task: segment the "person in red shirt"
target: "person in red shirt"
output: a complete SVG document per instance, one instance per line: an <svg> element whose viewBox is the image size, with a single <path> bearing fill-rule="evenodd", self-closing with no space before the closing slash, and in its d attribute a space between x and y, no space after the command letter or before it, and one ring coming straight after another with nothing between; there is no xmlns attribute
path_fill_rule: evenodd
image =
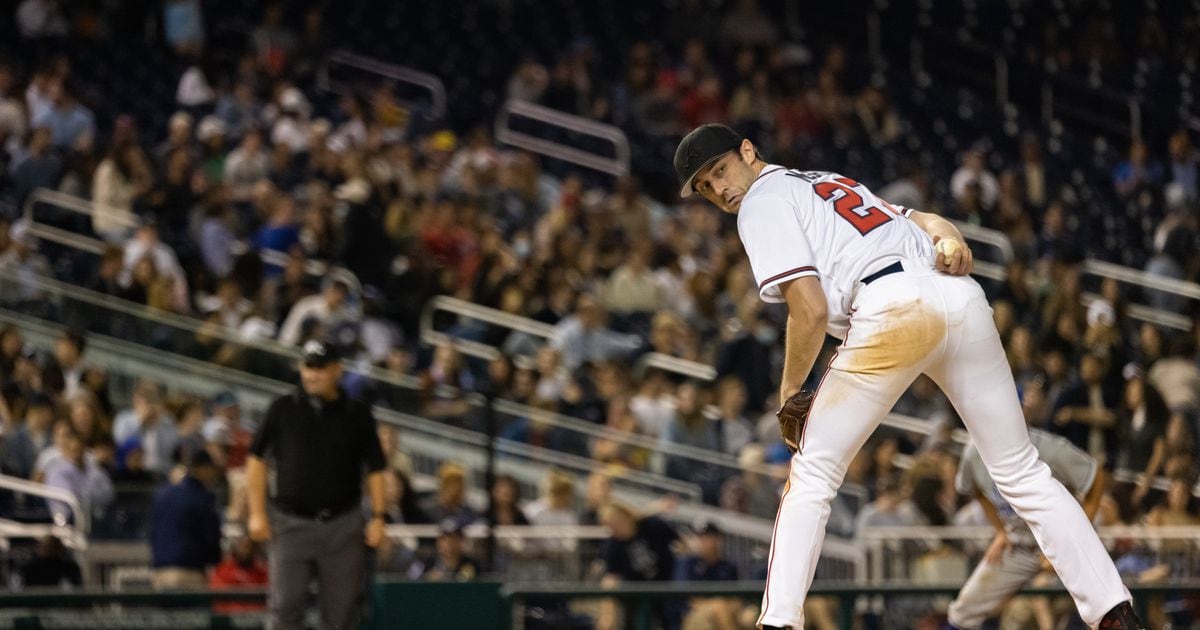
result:
<svg viewBox="0 0 1200 630"><path fill-rule="evenodd" d="M235 540L219 565L211 572L209 586L213 589L232 589L256 586L265 586L268 582L268 567L258 550L258 546L247 537L243 536ZM218 613L228 613L260 611L266 607L260 603L227 601L214 603L214 611Z"/></svg>

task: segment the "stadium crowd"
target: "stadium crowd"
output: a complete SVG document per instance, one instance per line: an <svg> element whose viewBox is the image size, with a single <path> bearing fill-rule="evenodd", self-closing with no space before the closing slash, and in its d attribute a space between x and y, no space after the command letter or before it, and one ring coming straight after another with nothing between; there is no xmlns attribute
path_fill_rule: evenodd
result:
<svg viewBox="0 0 1200 630"><path fill-rule="evenodd" d="M753 471L788 460L774 419L784 313L760 302L732 220L700 201L655 198L634 174L613 179L576 172L493 142L486 121L433 127L385 82L362 83L337 96L317 89L314 69L328 52L319 9L288 17L279 3L269 4L233 59L220 64L205 43L210 28L197 0L165 3L162 42L178 64L174 109L164 129L126 114L99 120L97 94L53 42L89 25L50 0L24 0L14 11L20 36L48 54L0 62L0 196L18 210L41 187L90 199L96 211L88 220L39 206L37 220L99 238L105 244L97 262L40 241L15 211L0 219L0 289L7 304L36 313L46 297L35 277L49 274L86 288L203 322L196 336L169 349L233 368L253 368L240 343L259 339L294 347L311 338L332 338L363 362L419 377L427 393L415 403L422 415L469 427L479 421L463 402L437 387L477 391L656 441L653 449L617 439L586 439L529 415L504 422L501 437L593 458L613 472L640 469L699 484L708 504L771 519L782 477ZM1061 434L1111 468L1144 475L1116 485L1100 516L1103 523L1200 524L1190 492L1199 472L1200 374L1195 304L1167 292L1134 292L1110 279L1091 287L1081 265L1101 245L1068 171L1032 128L1017 138L976 137L947 170L923 164L845 173L869 184L893 204L927 209L1005 232L1015 246L1004 280L986 283L1030 426ZM841 170L837 152L814 164L822 145L848 151L899 150L913 129L889 84L839 42L809 48L788 41L755 2L740 1L716 23L692 18L704 3L685 2L659 42L633 41L618 65L602 59L586 39L549 58L525 57L510 72L505 95L615 124L635 139L671 138L701 121L726 121L758 140L774 163ZM223 480L192 485L225 520L245 518L237 481L253 430L231 393L208 400L141 381L126 404L114 405L104 371L86 362L86 335L67 331L47 356L37 355L11 326L0 332L4 472L69 490L91 509L99 532L138 532L152 537L157 568L205 568L220 560L220 548L163 534L158 502L189 501L164 489L150 504L143 489L160 482L173 489L190 479ZM557 473L546 480L544 497L522 502L514 479L498 478L486 505L469 505L463 468L447 462L432 493L416 493L391 428L381 428L394 470L389 485L392 522L442 525L435 555L382 561L398 573L467 580L479 569L461 548L461 527L482 518L494 524L608 524L614 532L604 572L623 579L669 579L673 566L643 576L623 563L621 540L645 536L663 550L678 536L666 524L640 526L637 513L606 502L607 475L596 475L582 488ZM981 523L978 513L954 488L957 417L931 381L920 379L895 410L939 427L928 435L880 430L846 474L871 503L835 509L830 531L846 536L873 525ZM1126 159L1102 165L1111 174L1105 199L1144 210L1138 242L1147 272L1194 281L1200 273L1196 210L1200 158L1184 128L1159 143L1133 141ZM461 355L452 344L420 345L420 313L434 295L449 295L554 326L550 343L498 326L439 317L438 329L503 350L492 362ZM715 365L717 379L707 382L634 366L649 351ZM252 544L234 543L212 580L266 580ZM1191 331L1156 326L1130 316L1134 301L1189 318ZM675 444L731 455L743 473L671 454ZM730 577L709 543L700 542L705 559L682 574ZM316 259L352 272L312 277L305 266ZM76 568L48 578L26 577L27 584L79 581ZM1153 477L1170 479L1170 492L1151 488ZM49 505L49 518L66 519L65 506ZM5 514L40 508L8 502ZM1170 571L1129 561L1135 572ZM36 558L62 556L49 542ZM1100 296L1084 307L1085 290ZM914 456L904 470L897 454Z"/></svg>

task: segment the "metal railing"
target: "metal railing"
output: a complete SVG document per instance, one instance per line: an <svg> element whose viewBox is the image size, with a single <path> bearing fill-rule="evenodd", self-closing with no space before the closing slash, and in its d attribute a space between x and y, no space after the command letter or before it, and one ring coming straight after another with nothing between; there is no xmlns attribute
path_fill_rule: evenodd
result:
<svg viewBox="0 0 1200 630"><path fill-rule="evenodd" d="M22 494L36 496L49 501L56 501L62 503L68 507L72 515L70 529L76 530L85 537L90 530L91 515L86 505L82 504L74 494L67 490L9 475L0 474L0 488ZM63 527L67 526L67 522L57 522L53 524Z"/></svg>
<svg viewBox="0 0 1200 630"><path fill-rule="evenodd" d="M429 93L431 118L440 120L445 117L447 102L446 91L443 82L435 75L408 67L388 63L343 49L339 49L332 52L321 67L318 75L319 87L326 91L341 91L345 89L339 82L331 77L330 67L337 65L359 69L386 79L419 87Z"/></svg>
<svg viewBox="0 0 1200 630"><path fill-rule="evenodd" d="M514 630L522 630L525 626L524 604L531 599L614 599L633 606L633 626L628 630L649 630L654 627L654 603L663 600L684 600L694 597L733 597L756 601L761 599L765 584L760 581L734 582L652 582L624 583L610 587L592 583L513 583L500 585L502 596L509 601ZM861 597L878 596L892 597L907 596L955 596L961 588L961 584L919 585L908 583L885 583L866 585L851 582L815 581L808 591L809 598L828 597L837 600L838 626L841 630L852 630L855 626L856 601ZM1134 605L1143 619L1147 618L1147 599L1156 595L1182 596L1200 594L1200 579L1159 584L1126 584L1134 598ZM1027 587L1021 589L1020 594L1059 596L1068 594L1063 586Z"/></svg>
<svg viewBox="0 0 1200 630"><path fill-rule="evenodd" d="M511 145L549 157L620 177L630 173L631 152L627 137L619 128L586 118L517 99L508 99L500 109L495 122L494 135L497 143ZM565 130L569 133L608 141L613 146L614 157L607 157L586 151L566 143L541 138L513 128L512 120L518 118L533 120L553 128Z"/></svg>
<svg viewBox="0 0 1200 630"><path fill-rule="evenodd" d="M91 218L95 212L94 203L89 200L46 188L37 188L29 195L24 203L22 217L29 227L30 233L37 238L96 255L103 254L108 244L103 240L37 221L33 211L36 205L43 204ZM313 259L306 259L304 264L307 275L319 278L329 275L346 283L355 296L361 293L361 285L356 275L344 267L330 265L324 261ZM283 267L288 263L289 256L286 252L270 249L262 249L257 251L261 259L268 264ZM134 216L115 215L109 219L132 231L143 222ZM241 255L250 249L242 240L233 245L233 253Z"/></svg>

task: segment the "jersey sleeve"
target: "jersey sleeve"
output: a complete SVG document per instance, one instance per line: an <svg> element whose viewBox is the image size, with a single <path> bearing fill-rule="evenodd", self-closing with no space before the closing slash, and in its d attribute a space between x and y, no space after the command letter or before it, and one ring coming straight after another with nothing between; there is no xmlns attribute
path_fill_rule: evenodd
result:
<svg viewBox="0 0 1200 630"><path fill-rule="evenodd" d="M759 291L761 299L767 302L784 302L779 284L805 276L814 276L818 274L815 262L815 257L808 239L801 228L794 204L777 195L756 194L743 203L738 214L738 229L740 238L747 253Z"/></svg>

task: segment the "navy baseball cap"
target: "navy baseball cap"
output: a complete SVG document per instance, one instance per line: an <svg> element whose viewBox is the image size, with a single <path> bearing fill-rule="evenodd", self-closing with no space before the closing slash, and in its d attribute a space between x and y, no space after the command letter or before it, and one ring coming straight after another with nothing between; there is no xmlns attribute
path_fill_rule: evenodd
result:
<svg viewBox="0 0 1200 630"><path fill-rule="evenodd" d="M681 186L680 196L685 198L691 196L694 192L692 184L697 173L725 154L738 149L744 138L728 126L713 123L699 126L684 137L679 144L674 155L674 166Z"/></svg>
<svg viewBox="0 0 1200 630"><path fill-rule="evenodd" d="M337 361L338 357L335 347L331 344L318 340L310 340L303 345L302 352L302 361L305 366L312 367L323 367Z"/></svg>

